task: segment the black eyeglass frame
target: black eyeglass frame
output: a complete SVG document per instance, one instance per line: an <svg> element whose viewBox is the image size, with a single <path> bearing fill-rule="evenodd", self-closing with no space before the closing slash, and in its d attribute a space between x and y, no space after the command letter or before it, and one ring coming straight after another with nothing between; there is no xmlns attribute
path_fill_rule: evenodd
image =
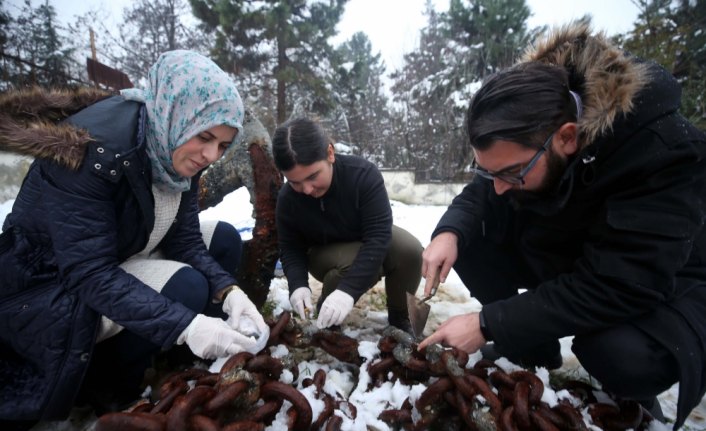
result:
<svg viewBox="0 0 706 431"><path fill-rule="evenodd" d="M494 174L484 169L478 167L476 162L474 159L474 165L468 170L471 172L481 177L492 181L496 179L496 178L507 183L515 185L524 185L525 181L524 178L536 164L540 158L548 149L556 132L553 131L542 146L528 163L517 175L500 173L501 174Z"/></svg>

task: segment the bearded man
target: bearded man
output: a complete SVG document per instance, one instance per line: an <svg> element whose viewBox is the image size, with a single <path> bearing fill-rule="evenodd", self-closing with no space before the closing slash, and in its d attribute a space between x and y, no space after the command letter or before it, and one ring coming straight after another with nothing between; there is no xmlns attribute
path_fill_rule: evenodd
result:
<svg viewBox="0 0 706 431"><path fill-rule="evenodd" d="M484 305L480 312L451 317L418 347L440 342L470 352L481 350L486 357L503 356L520 365L558 368L563 363L558 339L572 335L572 349L582 366L601 383L603 389L621 398L637 400L658 419L663 419L656 397L677 382L681 383L675 429L679 427L706 392L706 202L706 136L679 114L680 87L665 69L634 57L611 45L603 34L591 34L590 23L581 22L562 27L528 51L521 62L490 77L474 96L467 111L466 128L475 159L474 177L441 218L423 255L422 274L429 275L440 269L443 282L452 266L474 297ZM427 276L426 292L432 289Z"/></svg>

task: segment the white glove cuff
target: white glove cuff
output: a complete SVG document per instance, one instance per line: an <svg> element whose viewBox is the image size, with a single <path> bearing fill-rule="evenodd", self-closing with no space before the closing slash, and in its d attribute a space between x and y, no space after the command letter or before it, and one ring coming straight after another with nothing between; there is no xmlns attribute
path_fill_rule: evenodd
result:
<svg viewBox="0 0 706 431"><path fill-rule="evenodd" d="M177 339L176 343L177 345L181 345L185 343L190 333L196 325L196 321L199 320L202 316L201 314L197 314L187 327L183 330Z"/></svg>

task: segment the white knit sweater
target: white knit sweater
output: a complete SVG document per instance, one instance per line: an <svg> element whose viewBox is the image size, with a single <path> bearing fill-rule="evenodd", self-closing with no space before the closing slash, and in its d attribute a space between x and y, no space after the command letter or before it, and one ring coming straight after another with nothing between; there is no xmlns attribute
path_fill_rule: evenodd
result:
<svg viewBox="0 0 706 431"><path fill-rule="evenodd" d="M146 246L143 250L132 256L120 265L121 268L155 290L160 292L169 279L180 269L189 265L179 262L162 259L161 253L155 249L162 240L175 220L181 200L181 193L164 192L153 185L152 189L155 205L155 222ZM120 332L124 328L102 315L100 328L97 338L98 343Z"/></svg>

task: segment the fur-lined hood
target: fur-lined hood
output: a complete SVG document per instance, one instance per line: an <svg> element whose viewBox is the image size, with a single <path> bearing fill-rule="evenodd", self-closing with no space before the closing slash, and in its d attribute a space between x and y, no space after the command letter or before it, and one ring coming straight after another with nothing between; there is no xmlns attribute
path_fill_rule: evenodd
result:
<svg viewBox="0 0 706 431"><path fill-rule="evenodd" d="M569 71L571 89L581 95L584 113L578 122L581 148L590 145L598 137L610 130L616 119L631 112L636 95L643 89L648 80L647 66L611 44L603 33L592 34L590 22L580 21L553 30L546 36L527 49L520 62L536 61L561 66Z"/></svg>
<svg viewBox="0 0 706 431"><path fill-rule="evenodd" d="M72 169L77 169L82 163L85 156L85 147L92 139L87 131L78 129L68 124L59 124L59 122L90 105L112 95L109 91L90 88L81 88L74 90L50 90L37 88L22 90L13 90L0 95L0 151L12 152L37 158L49 159Z"/></svg>

